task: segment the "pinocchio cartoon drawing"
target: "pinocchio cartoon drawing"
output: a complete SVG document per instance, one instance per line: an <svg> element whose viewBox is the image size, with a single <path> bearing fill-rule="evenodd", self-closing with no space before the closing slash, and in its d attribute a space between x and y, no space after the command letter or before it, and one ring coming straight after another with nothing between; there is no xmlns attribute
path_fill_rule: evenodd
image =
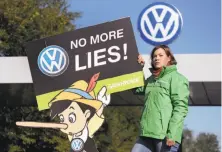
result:
<svg viewBox="0 0 222 152"><path fill-rule="evenodd" d="M104 121L103 111L106 106L110 103L110 95L106 95L107 89L106 87L102 87L96 97L94 91L95 85L96 87L96 82L99 76L99 73L94 75L88 84L86 81L80 80L74 83L68 88L62 91L57 95L49 102L50 114L51 118L55 118L57 115L60 119L60 123L52 123L30 122L16 122L17 126L29 127L40 128L49 128L60 129L63 133L67 134L68 138L71 143L71 150L69 151L76 152L98 152L95 144L93 138L94 133L101 127Z"/></svg>

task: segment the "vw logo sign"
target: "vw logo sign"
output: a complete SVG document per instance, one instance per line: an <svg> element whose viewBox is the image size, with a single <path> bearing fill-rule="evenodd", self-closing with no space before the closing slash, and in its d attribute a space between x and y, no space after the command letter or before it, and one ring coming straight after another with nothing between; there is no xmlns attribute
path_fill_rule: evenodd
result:
<svg viewBox="0 0 222 152"><path fill-rule="evenodd" d="M79 138L76 138L72 140L71 145L72 150L76 151L74 152L79 152L83 150L84 146L84 141L83 140Z"/></svg>
<svg viewBox="0 0 222 152"><path fill-rule="evenodd" d="M55 45L51 45L43 49L40 53L38 57L38 66L42 73L48 76L57 76L62 74L67 68L69 64L69 58L67 53L64 49L60 47Z"/></svg>
<svg viewBox="0 0 222 152"><path fill-rule="evenodd" d="M157 45L164 44L166 45L171 43L171 42L177 38L181 31L183 23L183 20L181 14L177 8L173 6L163 2L157 2L148 6L140 13L138 21L138 29L140 33L143 40L152 45Z"/></svg>

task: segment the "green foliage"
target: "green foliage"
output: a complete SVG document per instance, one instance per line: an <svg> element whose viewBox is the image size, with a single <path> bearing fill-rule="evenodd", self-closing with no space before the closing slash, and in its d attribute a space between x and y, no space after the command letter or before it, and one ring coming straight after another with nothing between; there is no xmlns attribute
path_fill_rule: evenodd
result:
<svg viewBox="0 0 222 152"><path fill-rule="evenodd" d="M107 109L105 109L105 112L106 122L102 128L101 131L96 134L94 139L96 140L98 146L101 150L101 152L106 151L114 152L116 151L121 152L130 151L135 142L138 135L139 124L139 120L141 112L141 107L107 107Z"/></svg>
<svg viewBox="0 0 222 152"><path fill-rule="evenodd" d="M9 151L7 152L22 152L23 151L22 148L16 145L10 145L9 147Z"/></svg>
<svg viewBox="0 0 222 152"><path fill-rule="evenodd" d="M219 142L216 135L215 134L207 133L201 133L195 138L194 139L193 134L191 130L187 129L184 130L184 135L183 148L182 152L215 152L220 152Z"/></svg>
<svg viewBox="0 0 222 152"><path fill-rule="evenodd" d="M38 109L34 107L20 107L22 108L16 107L18 108L2 108L0 112L0 123L5 125L0 127L0 143L1 141L0 150L4 149L6 151L18 151L14 149L18 149L22 150L23 149L27 151L37 150L41 151L46 149L50 151L56 150L59 151L65 150L68 151L69 146L69 142L66 136L59 131L60 130L50 129L28 128L19 127L14 124L16 123L14 122L23 120L27 121L46 122L54 121L49 118L49 112L47 111L38 111Z"/></svg>
<svg viewBox="0 0 222 152"><path fill-rule="evenodd" d="M75 29L75 25L71 22L80 17L80 13L76 12L74 13L68 11L68 7L65 0L1 0L0 5L0 50L2 50L6 53L10 55L16 56L25 55L25 49L24 47L26 42L46 37L58 34L69 31Z"/></svg>

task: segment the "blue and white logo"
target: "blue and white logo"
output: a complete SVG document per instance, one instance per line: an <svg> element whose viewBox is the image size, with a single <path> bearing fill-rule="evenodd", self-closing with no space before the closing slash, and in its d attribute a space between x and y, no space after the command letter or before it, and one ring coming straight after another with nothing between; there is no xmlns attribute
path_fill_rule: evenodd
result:
<svg viewBox="0 0 222 152"><path fill-rule="evenodd" d="M67 53L64 49L60 47L55 45L51 45L43 49L40 53L38 57L38 66L42 73L43 73L48 76L57 76L62 74L67 68L69 64L69 58Z"/></svg>
<svg viewBox="0 0 222 152"><path fill-rule="evenodd" d="M74 152L79 152L83 150L84 146L84 143L82 139L78 138L74 139L73 139L71 143L71 146L72 150L76 151Z"/></svg>
<svg viewBox="0 0 222 152"><path fill-rule="evenodd" d="M141 13L138 20L138 28L142 38L148 43L155 45L166 44L166 45L170 43L177 38L181 31L183 23L183 20L181 15L178 9L173 6L163 2L156 2L146 7Z"/></svg>

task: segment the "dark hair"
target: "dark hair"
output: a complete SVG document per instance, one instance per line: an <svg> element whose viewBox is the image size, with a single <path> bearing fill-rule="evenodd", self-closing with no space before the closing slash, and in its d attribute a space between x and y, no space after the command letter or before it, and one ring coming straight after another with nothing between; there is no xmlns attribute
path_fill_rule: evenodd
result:
<svg viewBox="0 0 222 152"><path fill-rule="evenodd" d="M151 53L151 64L152 68L155 68L153 64L153 58L154 54L157 49L162 48L165 52L167 56L171 58L170 65L176 65L177 63L177 62L173 54L172 53L170 48L166 45L161 45L154 47L154 48Z"/></svg>
<svg viewBox="0 0 222 152"><path fill-rule="evenodd" d="M70 106L72 102L74 102L76 101L66 100L62 100L60 101L54 102L51 107L50 109L51 111L51 115L50 113L51 118L53 118L57 115L65 110ZM90 116L87 120L87 121L91 119L96 112L96 109L92 107L82 103L76 102L84 113L86 110L90 110Z"/></svg>

